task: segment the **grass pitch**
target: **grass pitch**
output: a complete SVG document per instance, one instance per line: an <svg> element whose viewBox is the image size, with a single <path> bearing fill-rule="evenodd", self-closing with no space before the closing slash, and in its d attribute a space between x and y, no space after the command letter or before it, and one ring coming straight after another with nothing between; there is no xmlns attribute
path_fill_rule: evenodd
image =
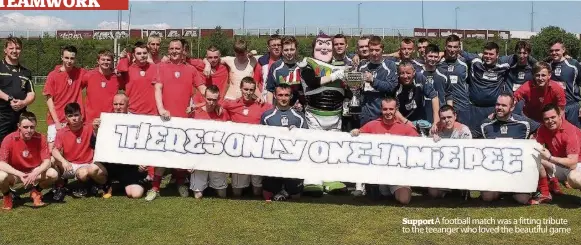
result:
<svg viewBox="0 0 581 245"><path fill-rule="evenodd" d="M162 190L163 196L150 203L143 200L129 200L121 194L110 199L92 198L75 199L67 196L65 204L54 204L38 209L30 208L30 201L8 212L0 211L0 244L318 244L538 244L577 244L581 242L581 200L579 191L565 189L566 196L556 197L552 204L529 207L517 205L510 200L502 200L489 205L476 199L467 201L456 199L434 200L421 196L414 196L410 205L404 207L391 200L373 202L365 198L327 195L321 198L306 198L296 201L267 203L257 199L221 199L210 197L199 200L192 198L180 198L173 188ZM30 109L43 119L46 114L46 107L40 91L42 87L37 87L38 99ZM437 220L441 223L414 227L403 223L418 219ZM471 224L443 224L454 218L464 219L471 218ZM42 132L46 132L46 123L40 120L38 128ZM472 196L476 198L478 194L474 192ZM534 222L541 222L538 227Z"/></svg>

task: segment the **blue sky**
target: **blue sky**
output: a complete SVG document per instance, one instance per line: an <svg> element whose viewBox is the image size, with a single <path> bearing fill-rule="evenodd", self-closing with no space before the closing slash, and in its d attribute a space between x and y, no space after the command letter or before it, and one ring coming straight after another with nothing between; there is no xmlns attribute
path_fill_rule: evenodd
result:
<svg viewBox="0 0 581 245"><path fill-rule="evenodd" d="M373 2L369 1L349 2L306 2L286 1L286 27L357 27L357 4L361 2L361 28L398 28L409 29L421 26L421 1L397 2ZM461 1L444 2L426 1L424 5L425 26L431 28L454 28L455 22L454 8L459 7L458 17L459 29L473 29L530 30L531 1L503 2L495 1L489 2ZM191 26L190 6L194 5L194 25L206 28L212 28L219 25L225 28L242 28L243 1L162 2L132 2L131 26L143 27L156 26L178 28ZM40 29L70 27L76 29L92 29L100 27L117 26L117 11L20 11L20 15L15 15L13 11L0 11L0 30L16 26L17 27L40 28L30 23L29 19L43 17L46 23ZM535 31L539 31L542 26L556 25L575 33L581 33L581 2L568 1L566 2L535 2ZM264 2L253 1L246 3L246 28L279 28L283 26L283 1ZM123 11L123 21L128 22L129 11ZM7 17L12 22L12 26L5 24Z"/></svg>

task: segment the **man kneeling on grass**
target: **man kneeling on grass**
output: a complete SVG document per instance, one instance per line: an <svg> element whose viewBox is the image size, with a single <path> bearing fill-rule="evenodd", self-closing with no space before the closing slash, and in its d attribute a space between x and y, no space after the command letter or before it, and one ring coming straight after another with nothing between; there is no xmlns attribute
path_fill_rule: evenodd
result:
<svg viewBox="0 0 581 245"><path fill-rule="evenodd" d="M41 190L52 185L58 176L57 171L51 167L47 141L45 136L36 131L37 120L35 115L30 112L24 112L19 116L18 130L6 136L2 143L0 150L0 189L3 194L3 209L8 210L13 208L12 196L9 192L12 186L21 182L24 187L33 186L30 195L35 207L43 206Z"/></svg>
<svg viewBox="0 0 581 245"><path fill-rule="evenodd" d="M119 181L119 184L124 187L127 197L132 198L141 198L144 193L143 181L146 176L147 167L145 166L128 165L124 164L106 163L101 163L106 167L106 171L108 175L107 182L104 188L105 193L103 194L103 198L111 198L113 190L112 183L113 179ZM114 113L127 114L128 112L128 105L129 99L126 94L121 93L115 95L113 101L113 107ZM91 139L91 147L94 149L96 142L97 133L101 122L100 118L96 118L93 122L94 133Z"/></svg>
<svg viewBox="0 0 581 245"><path fill-rule="evenodd" d="M80 106L78 103L70 103L65 106L65 114L67 122L67 127L63 128L57 132L54 149L52 151L52 155L55 160L54 164L62 174L62 179L70 179L75 178L82 183L82 187L72 192L75 197L82 197L87 195L87 190L90 190L90 195L96 195L99 189L95 184L102 185L106 183L107 177L107 173L103 165L93 161L94 150L90 146L91 138L93 134L93 128L91 124L84 124Z"/></svg>

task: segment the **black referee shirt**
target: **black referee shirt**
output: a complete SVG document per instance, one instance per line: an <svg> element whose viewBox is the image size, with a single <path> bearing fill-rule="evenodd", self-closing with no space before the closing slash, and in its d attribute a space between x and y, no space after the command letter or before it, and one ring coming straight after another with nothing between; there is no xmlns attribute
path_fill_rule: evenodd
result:
<svg viewBox="0 0 581 245"><path fill-rule="evenodd" d="M34 87L32 83L32 76L31 71L24 67L20 65L12 66L14 65L7 64L4 58L0 63L0 90L16 99L24 100L29 92L34 92ZM12 109L9 102L5 100L0 99L0 113L12 111Z"/></svg>

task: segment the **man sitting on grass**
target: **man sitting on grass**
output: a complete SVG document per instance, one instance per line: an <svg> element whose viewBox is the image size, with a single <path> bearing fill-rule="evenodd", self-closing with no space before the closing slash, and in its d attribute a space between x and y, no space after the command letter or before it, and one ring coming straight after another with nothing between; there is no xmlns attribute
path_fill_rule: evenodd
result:
<svg viewBox="0 0 581 245"><path fill-rule="evenodd" d="M102 185L106 183L107 177L107 173L103 165L93 161L94 150L90 146L91 138L93 134L93 128L91 124L85 124L82 117L79 103L70 103L65 106L65 114L67 121L67 126L57 132L54 149L52 150L52 154L55 159L54 164L62 174L62 178L67 179L75 178L83 184L81 188L73 192L73 196L82 197L87 195L87 190L90 188L91 195L97 195L98 189L94 184Z"/></svg>
<svg viewBox="0 0 581 245"><path fill-rule="evenodd" d="M35 115L30 112L23 112L20 116L18 124L18 130L8 135L3 141L0 150L0 190L3 194L3 200L4 204L3 209L8 210L12 209L13 205L12 195L10 193L10 187L21 182L24 187L33 186L30 195L35 207L43 206L41 190L52 185L58 176L57 171L51 167L47 141L45 136L36 131L37 120Z"/></svg>

